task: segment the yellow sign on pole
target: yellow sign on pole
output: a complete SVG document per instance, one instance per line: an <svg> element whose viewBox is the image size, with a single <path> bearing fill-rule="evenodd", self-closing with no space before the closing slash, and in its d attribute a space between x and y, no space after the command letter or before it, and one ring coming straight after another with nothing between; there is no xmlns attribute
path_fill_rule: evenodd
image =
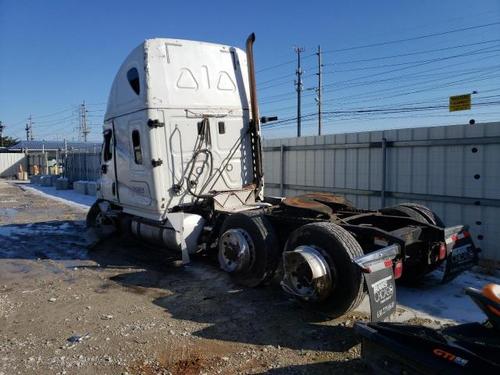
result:
<svg viewBox="0 0 500 375"><path fill-rule="evenodd" d="M455 111L470 110L471 108L471 94L464 94L466 95L451 96L449 99L449 111L451 112Z"/></svg>

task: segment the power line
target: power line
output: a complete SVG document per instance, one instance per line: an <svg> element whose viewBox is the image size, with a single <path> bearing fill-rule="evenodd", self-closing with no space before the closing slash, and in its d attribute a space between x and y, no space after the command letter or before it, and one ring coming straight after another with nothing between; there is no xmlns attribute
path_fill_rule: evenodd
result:
<svg viewBox="0 0 500 375"><path fill-rule="evenodd" d="M389 64L360 67L349 69L342 69L323 72L326 74L339 73L369 70L379 69L388 67L392 67L412 64L429 61L429 59L425 59L427 60L421 60L404 62ZM492 51L488 51L482 52L485 53L493 52L497 52L500 50L490 50ZM457 57L466 56L468 54L464 54ZM498 45L494 47L500 47L500 45ZM478 54L482 54L483 53L478 53Z"/></svg>
<svg viewBox="0 0 500 375"><path fill-rule="evenodd" d="M384 93L384 99L386 99L414 94L426 91L430 91L447 87L453 86L457 84L463 83L478 82L483 81L488 79L500 77L499 75L495 75L489 76L484 77L484 74L481 74L476 77L448 82L435 86L430 86L415 90L399 92L395 93L396 94L387 95L387 89L383 89L370 92L364 94L369 94L369 96L364 96L354 95L343 97L343 99L357 98L360 99L370 99L374 98L372 94L380 93ZM402 87L411 87L416 85L412 84L413 85L399 86ZM427 81L423 83L428 83Z"/></svg>
<svg viewBox="0 0 500 375"><path fill-rule="evenodd" d="M419 61L410 66L394 69L368 75L366 75L347 80L334 83L335 84L352 82L360 79L369 78L376 76L384 75L406 70L417 67L434 63L462 57L474 56L486 53L499 52L500 49L487 51L487 49L493 48L491 47L484 48L455 55L448 56L430 59ZM324 86L329 86L328 84Z"/></svg>
<svg viewBox="0 0 500 375"><path fill-rule="evenodd" d="M447 50L460 48L473 46L486 44L500 41L500 39L493 39L490 40L479 42L464 44L457 45L453 46L419 51L401 54L392 55L363 59L343 61L334 63L324 64L325 66L338 65L343 65L356 63L363 62L368 62L381 60L395 58L411 56L415 55L424 54L435 52L439 52Z"/></svg>
<svg viewBox="0 0 500 375"><path fill-rule="evenodd" d="M401 39L394 40L384 41L368 44L349 47L344 48L332 49L324 51L322 53L329 53L350 51L359 49L370 48L374 47L394 44L401 43L429 38L451 34L456 33L473 30L499 25L500 21L490 23L460 28L439 32L427 34ZM259 70L256 72L258 73L278 68L287 65L293 64L295 60L288 60L283 62L266 67ZM314 54L304 56L305 59L314 56Z"/></svg>
<svg viewBox="0 0 500 375"><path fill-rule="evenodd" d="M278 77L261 82L259 82L259 85L266 85L267 83L274 82L274 81L282 79L291 77L295 75L295 73L288 73L288 74Z"/></svg>
<svg viewBox="0 0 500 375"><path fill-rule="evenodd" d="M325 85L327 86L338 85L347 82L351 82L356 80L375 76L388 74L393 72L405 70L416 67L455 58L465 57L498 52L499 50L486 50L489 48L493 48L498 46L491 46L483 49L471 51L457 55L443 57L410 62L391 64L368 67L364 67L345 70L338 70L322 72L326 74L355 71L360 71L379 68L412 64L412 66L386 71L354 78L347 81L339 81ZM265 97L262 104L267 104L266 100L281 97L291 96L293 94L287 92ZM261 91L265 90L269 88L283 85L291 83L288 81L278 83L264 88L260 88ZM431 69L426 71L438 70L457 65L461 65L465 62L461 62L456 64ZM303 76L306 77L317 75L316 73L312 73ZM477 60L473 60L472 62L477 62ZM327 63L322 65L328 65ZM491 56L485 57L490 58Z"/></svg>
<svg viewBox="0 0 500 375"><path fill-rule="evenodd" d="M334 85L336 86L335 90L339 89L340 85L348 83L355 82L361 79L368 78L385 75L418 67L457 58L464 57L473 56L488 53L498 52L499 50L484 51L484 49L478 49L480 50L471 51L461 54L443 57L431 59L426 60L422 62L401 68L388 70L381 72L373 74L360 76L342 81L338 81L331 83L323 85L323 87L329 87ZM284 101L286 97L289 97L293 94L289 93L282 93L266 98L269 99L284 97L280 100L264 100L261 104L267 104ZM422 71L426 72L438 69L443 69L447 67L440 67ZM391 77L386 80L393 80L402 76L397 77ZM351 85L351 87L355 87L360 85L359 83L356 85ZM330 92L331 90L326 89L325 92Z"/></svg>
<svg viewBox="0 0 500 375"><path fill-rule="evenodd" d="M476 29L484 28L497 25L500 25L500 21L495 22L462 28L454 29L442 32L432 33L413 37L401 39L380 42L362 45L350 47L345 48L335 49L324 51L324 53L341 52L354 50L359 49L375 47L412 41L424 39L439 36L446 35L454 33L468 31Z"/></svg>
<svg viewBox="0 0 500 375"><path fill-rule="evenodd" d="M277 68L282 66L291 64L295 62L295 58L294 60L290 60L280 63L257 70L256 73L260 73L266 71Z"/></svg>
<svg viewBox="0 0 500 375"><path fill-rule="evenodd" d="M448 109L448 105L423 106L417 106L385 108L376 107L361 109L363 108L354 109L331 111L323 111L322 114L326 116L337 115L356 115L354 114L362 115L379 113L381 114L404 113L409 113L444 109ZM264 128L272 128L278 125L287 124L292 125L297 118L288 118L286 119L280 120L264 126ZM500 104L500 100L496 101L492 100L490 101L474 103L474 107L478 107L496 105ZM304 120L309 119L314 117L316 113L310 113L301 117Z"/></svg>
<svg viewBox="0 0 500 375"><path fill-rule="evenodd" d="M53 119L40 121L37 121L37 124L55 124L71 119L75 117L74 110L73 108L73 112L71 115L60 118Z"/></svg>
<svg viewBox="0 0 500 375"><path fill-rule="evenodd" d="M494 22L461 28L454 29L441 32L431 33L412 37L394 40L384 41L368 44L350 47L326 50L324 53L342 52L387 45L401 43L429 38L478 29L499 25L500 21L496 21ZM265 67L256 72L259 73L281 67L287 65L293 64L295 60L288 60L283 62ZM423 51L406 54L407 55L427 53ZM306 59L314 56L315 54L305 55L304 59ZM458 48L458 46L449 48ZM475 43L470 45L476 45ZM351 61L351 63L356 61ZM489 42L487 41L483 43Z"/></svg>
<svg viewBox="0 0 500 375"><path fill-rule="evenodd" d="M70 111L74 108L72 107L61 110L51 113L40 115L33 115L33 117L38 119L39 118L43 118L50 117L63 113Z"/></svg>

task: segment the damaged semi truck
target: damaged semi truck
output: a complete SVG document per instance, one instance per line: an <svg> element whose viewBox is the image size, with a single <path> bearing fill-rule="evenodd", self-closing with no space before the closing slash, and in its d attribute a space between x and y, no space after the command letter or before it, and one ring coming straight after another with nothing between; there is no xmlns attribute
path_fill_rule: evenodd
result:
<svg viewBox="0 0 500 375"><path fill-rule="evenodd" d="M445 262L444 282L470 267L477 259L477 250L464 226L446 227L432 211L421 205L409 203L374 211L356 208L342 196L325 193L313 193L291 198L265 196L260 124L271 119L259 116L253 54L254 33L246 41L246 51L234 47L201 42L171 39L149 39L132 51L120 68L112 85L104 121L101 175L98 185L98 198L87 215L87 225L100 234L115 230L129 233L160 248L175 252L184 263L197 253L215 253L221 269L229 273L236 283L251 288L267 283L279 268L283 290L333 316L341 315L359 305L366 292L363 275L381 267L392 268L394 276L416 281Z"/></svg>

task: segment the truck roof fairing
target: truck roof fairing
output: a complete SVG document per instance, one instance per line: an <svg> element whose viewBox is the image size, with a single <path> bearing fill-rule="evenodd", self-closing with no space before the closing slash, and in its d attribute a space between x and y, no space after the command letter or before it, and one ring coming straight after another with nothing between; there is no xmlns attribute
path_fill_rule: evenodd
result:
<svg viewBox="0 0 500 375"><path fill-rule="evenodd" d="M112 84L104 121L129 113L147 109L174 109L224 111L248 110L249 104L247 65L245 52L238 48L229 46L209 43L174 39L157 38L146 40L130 53L121 66Z"/></svg>

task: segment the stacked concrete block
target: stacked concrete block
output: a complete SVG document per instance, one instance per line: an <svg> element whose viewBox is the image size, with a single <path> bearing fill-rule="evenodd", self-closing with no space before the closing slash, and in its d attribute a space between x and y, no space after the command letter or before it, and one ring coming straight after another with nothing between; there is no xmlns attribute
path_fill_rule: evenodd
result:
<svg viewBox="0 0 500 375"><path fill-rule="evenodd" d="M81 194L87 194L87 186L88 182L86 181L76 181L74 182L73 183L73 187L75 191Z"/></svg>
<svg viewBox="0 0 500 375"><path fill-rule="evenodd" d="M56 190L65 190L69 189L69 181L67 178L63 177L60 177L55 180L55 184Z"/></svg>
<svg viewBox="0 0 500 375"><path fill-rule="evenodd" d="M97 188L97 183L94 181L88 181L87 184L87 195L96 196Z"/></svg>
<svg viewBox="0 0 500 375"><path fill-rule="evenodd" d="M48 175L42 175L40 178L40 184L43 186L52 186L52 176Z"/></svg>
<svg viewBox="0 0 500 375"><path fill-rule="evenodd" d="M40 181L41 175L32 175L30 179L30 183L33 184L40 184Z"/></svg>
<svg viewBox="0 0 500 375"><path fill-rule="evenodd" d="M56 182L57 180L60 176L58 175L51 175L51 186L56 186Z"/></svg>

